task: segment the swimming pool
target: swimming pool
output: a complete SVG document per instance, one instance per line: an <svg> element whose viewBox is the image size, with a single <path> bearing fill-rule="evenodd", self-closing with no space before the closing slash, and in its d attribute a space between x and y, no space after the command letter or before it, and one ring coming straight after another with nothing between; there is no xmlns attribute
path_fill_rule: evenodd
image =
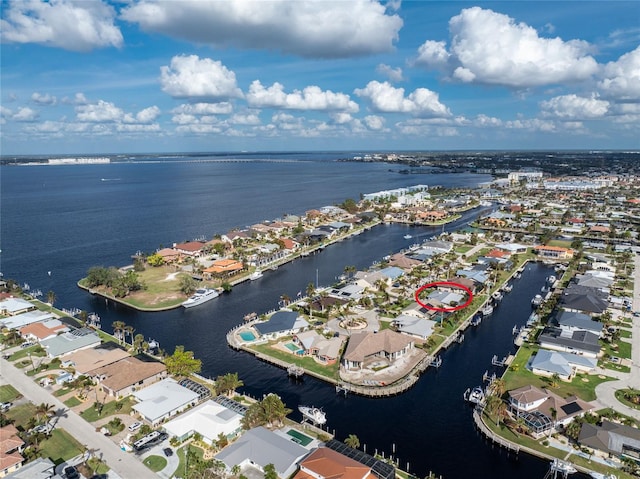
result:
<svg viewBox="0 0 640 479"><path fill-rule="evenodd" d="M242 331L244 332L240 332L239 335L244 341L254 341L256 338L254 334L250 331Z"/></svg>
<svg viewBox="0 0 640 479"><path fill-rule="evenodd" d="M286 347L291 351L295 353L299 351L300 349L298 346L293 343L286 343L285 346Z"/></svg>
<svg viewBox="0 0 640 479"><path fill-rule="evenodd" d="M293 429L288 429L287 434L291 436L293 441L303 446L307 446L308 444L312 442L313 439Z"/></svg>

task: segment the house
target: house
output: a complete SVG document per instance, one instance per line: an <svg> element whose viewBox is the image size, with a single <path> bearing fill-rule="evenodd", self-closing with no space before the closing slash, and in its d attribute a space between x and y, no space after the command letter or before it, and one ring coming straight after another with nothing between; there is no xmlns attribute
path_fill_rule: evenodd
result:
<svg viewBox="0 0 640 479"><path fill-rule="evenodd" d="M211 446L221 435L228 438L232 438L242 429L241 424L242 415L212 400L208 400L173 419L162 426L169 435L177 437L180 441L184 441L196 433L200 434L204 442Z"/></svg>
<svg viewBox="0 0 640 479"><path fill-rule="evenodd" d="M597 359L569 353L540 349L535 356L532 357L529 368L535 374L547 377L552 377L555 373L563 380L570 381L576 372L592 372L597 366Z"/></svg>
<svg viewBox="0 0 640 479"><path fill-rule="evenodd" d="M74 368L76 375L94 376L94 371L99 368L108 365L126 358L130 357L129 353L114 343L108 342L93 348L80 350L66 355L60 366L66 368Z"/></svg>
<svg viewBox="0 0 640 479"><path fill-rule="evenodd" d="M103 391L109 395L118 398L127 396L160 380L166 377L166 367L163 363L149 359L145 356L134 357L130 356L93 370L92 374L98 381Z"/></svg>
<svg viewBox="0 0 640 479"><path fill-rule="evenodd" d="M69 327L57 319L51 319L46 321L31 323L19 329L20 335L28 341L34 341L39 342L42 340L51 338L56 336L57 334L69 331Z"/></svg>
<svg viewBox="0 0 640 479"><path fill-rule="evenodd" d="M241 470L248 466L256 466L263 470L266 465L273 464L278 477L287 478L295 471L298 463L309 451L303 447L261 426L249 430L234 442L226 447L214 457L224 463L229 472L236 466L240 466Z"/></svg>
<svg viewBox="0 0 640 479"><path fill-rule="evenodd" d="M50 358L56 358L79 350L96 347L100 344L101 340L98 334L89 328L81 328L61 334L57 336L41 341L41 346L46 350L47 354Z"/></svg>
<svg viewBox="0 0 640 479"><path fill-rule="evenodd" d="M36 309L35 305L28 301L21 298L11 297L0 301L0 314L12 316Z"/></svg>
<svg viewBox="0 0 640 479"><path fill-rule="evenodd" d="M406 314L401 314L392 321L392 325L396 327L399 332L425 340L433 333L433 329L437 323L434 321Z"/></svg>
<svg viewBox="0 0 640 479"><path fill-rule="evenodd" d="M57 318L54 313L37 310L32 310L13 315L5 318L0 318L0 324L9 329L18 329L27 325L39 322L43 322Z"/></svg>
<svg viewBox="0 0 640 479"><path fill-rule="evenodd" d="M49 458L38 458L33 461L26 464L16 471L4 476L7 479L50 479L60 476L56 476L54 471L55 465Z"/></svg>
<svg viewBox="0 0 640 479"><path fill-rule="evenodd" d="M558 351L580 354L588 357L595 358L599 355L601 349L599 344L597 335L587 331L575 331L571 333L565 332L564 334L562 329L554 327L545 327L537 340L542 348Z"/></svg>
<svg viewBox="0 0 640 479"><path fill-rule="evenodd" d="M267 321L255 323L253 326L256 331L262 336L266 336L274 338L286 335L295 334L301 331L310 324L300 315L296 312L290 311L276 311Z"/></svg>
<svg viewBox="0 0 640 479"><path fill-rule="evenodd" d="M133 396L140 402L132 408L153 426L168 418L177 414L190 406L195 406L199 398L199 394L177 383L174 379L167 378L141 390L133 392Z"/></svg>
<svg viewBox="0 0 640 479"><path fill-rule="evenodd" d="M376 333L364 331L353 333L350 338L342 360L343 366L347 369L363 369L368 361L377 358L384 358L392 362L409 354L413 349L415 345L414 339L388 329Z"/></svg>
<svg viewBox="0 0 640 479"><path fill-rule="evenodd" d="M372 471L370 467L340 453L326 447L320 447L313 452L300 463L300 469L293 479L377 479L377 477Z"/></svg>
<svg viewBox="0 0 640 479"><path fill-rule="evenodd" d="M543 258L563 260L572 258L574 253L572 249L554 246L534 246L534 252L537 252L538 256Z"/></svg>
<svg viewBox="0 0 640 479"><path fill-rule="evenodd" d="M213 277L217 276L218 277L230 276L244 270L244 264L240 261L232 259L220 259L215 261L208 267L203 270L203 276Z"/></svg>
<svg viewBox="0 0 640 479"><path fill-rule="evenodd" d="M227 243L232 244L237 241L240 242L250 240L251 236L245 231L239 231L231 231L226 234L221 236L221 239Z"/></svg>
<svg viewBox="0 0 640 479"><path fill-rule="evenodd" d="M602 314L608 308L608 298L601 298L591 294L570 294L564 293L560 302L560 306L566 310L579 312L590 313L598 315Z"/></svg>
<svg viewBox="0 0 640 479"><path fill-rule="evenodd" d="M640 461L640 430L632 427L611 422L603 418L601 427L587 422L583 423L578 439L578 441L581 445L616 455L622 459L627 458L631 459L635 461Z"/></svg>
<svg viewBox="0 0 640 479"><path fill-rule="evenodd" d="M594 321L592 317L584 313L573 311L565 311L561 310L551 321L551 324L559 327L568 335L572 334L576 331L588 331L600 337L602 334L603 324L597 321Z"/></svg>
<svg viewBox="0 0 640 479"><path fill-rule="evenodd" d="M299 332L293 336L293 340L303 351L302 355L312 356L324 364L333 364L338 360L341 348L344 340L340 337L335 337L327 338L313 330Z"/></svg>
<svg viewBox="0 0 640 479"><path fill-rule="evenodd" d="M394 266L400 268L404 270L410 270L414 267L418 265L422 264L422 261L412 258L402 253L397 253L390 256L389 263L390 266Z"/></svg>
<svg viewBox="0 0 640 479"><path fill-rule="evenodd" d="M4 477L11 473L20 469L24 460L22 453L25 443L18 435L18 431L14 425L10 424L0 428L0 477Z"/></svg>
<svg viewBox="0 0 640 479"><path fill-rule="evenodd" d="M522 418L534 437L539 437L554 430L559 426L565 426L575 418L579 417L596 408L593 404L582 400L576 396L571 396L564 398L547 389L540 389L534 386L528 385L508 392L510 412L518 418Z"/></svg>
<svg viewBox="0 0 640 479"><path fill-rule="evenodd" d="M366 277L359 276L359 271L355 276L356 278L360 277L360 280L346 285L340 288L334 288L328 294L334 297L348 300L352 299L358 301L363 295L366 288L374 286L375 282L381 279L388 284L387 279L383 276L376 273L376 275L372 274L364 275ZM373 280L373 284L369 282Z"/></svg>
<svg viewBox="0 0 640 479"><path fill-rule="evenodd" d="M200 256L205 245L205 243L201 241L189 241L191 242L178 243L174 243L173 248L177 252L187 256L194 257Z"/></svg>
<svg viewBox="0 0 640 479"><path fill-rule="evenodd" d="M162 248L157 251L156 254L162 257L165 263L172 263L181 259L183 257L182 253L174 249L170 248Z"/></svg>

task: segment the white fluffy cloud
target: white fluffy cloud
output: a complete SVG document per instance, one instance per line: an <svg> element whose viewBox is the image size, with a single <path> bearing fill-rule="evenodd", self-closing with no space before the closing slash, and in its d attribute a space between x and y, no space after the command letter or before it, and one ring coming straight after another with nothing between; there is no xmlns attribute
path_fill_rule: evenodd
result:
<svg viewBox="0 0 640 479"><path fill-rule="evenodd" d="M385 122L384 118L376 115L369 115L364 117L364 122L368 129L376 131L382 130L384 128Z"/></svg>
<svg viewBox="0 0 640 479"><path fill-rule="evenodd" d="M388 113L410 113L420 117L446 117L451 115L449 110L444 104L440 103L438 94L425 88L418 88L406 97L404 88L395 88L387 82L370 81L364 89L356 89L355 94L369 100L374 111Z"/></svg>
<svg viewBox="0 0 640 479"><path fill-rule="evenodd" d="M395 82L399 82L403 81L403 73L400 67L395 68L395 69L388 65L384 64L379 64L376 69L376 72L387 77L391 81Z"/></svg>
<svg viewBox="0 0 640 479"><path fill-rule="evenodd" d="M598 85L604 96L625 101L640 101L640 46L636 49L621 56L617 61L608 63L604 69L604 79Z"/></svg>
<svg viewBox="0 0 640 479"><path fill-rule="evenodd" d="M574 94L568 95L558 96L546 101L541 102L541 108L546 115L553 116L562 119L589 119L600 118L607 114L609 107L609 101L601 100L595 96L587 97L581 97Z"/></svg>
<svg viewBox="0 0 640 479"><path fill-rule="evenodd" d="M335 93L329 90L322 91L318 86L310 86L306 87L301 91L296 89L291 93L285 93L283 85L277 82L269 87L264 87L258 79L252 82L246 97L247 102L251 107L266 108L276 108L298 110L313 110L336 111L357 112L359 109L358 105L350 99L349 95L341 93Z"/></svg>
<svg viewBox="0 0 640 479"><path fill-rule="evenodd" d="M113 103L100 100L97 103L77 106L76 109L77 119L80 121L101 123L104 122L113 122L120 121L124 116L124 111L117 107Z"/></svg>
<svg viewBox="0 0 640 479"><path fill-rule="evenodd" d="M235 73L227 68L219 61L215 61L208 58L200 59L197 55L183 56L173 56L170 66L161 66L161 83L163 91L175 98L189 98L213 101L220 101L242 97L242 91L237 87Z"/></svg>
<svg viewBox="0 0 640 479"><path fill-rule="evenodd" d="M260 118L257 113L253 112L246 112L244 113L239 113L235 114L229 118L229 123L239 125L257 125L261 124Z"/></svg>
<svg viewBox="0 0 640 479"><path fill-rule="evenodd" d="M41 94L37 92L34 92L31 97L31 100L36 103L40 105L54 105L58 102L56 97L49 94Z"/></svg>
<svg viewBox="0 0 640 479"><path fill-rule="evenodd" d="M195 0L167 1L161 0L140 0L122 10L122 18L130 22L137 23L145 30L157 32L194 42L225 46L231 45L247 48L275 50L307 57L340 58L391 51L403 22L397 14L387 14L385 6L374 0L326 1L306 1L274 0L266 1L244 0L211 1Z"/></svg>
<svg viewBox="0 0 640 479"><path fill-rule="evenodd" d="M15 113L12 114L11 119L15 121L22 122L31 122L37 120L39 116L36 111L28 107L23 107L18 109Z"/></svg>
<svg viewBox="0 0 640 479"><path fill-rule="evenodd" d="M219 103L203 103L183 104L173 109L171 113L179 114L202 115L228 114L233 111L232 103L226 102L221 102Z"/></svg>
<svg viewBox="0 0 640 479"><path fill-rule="evenodd" d="M115 11L111 6L101 1L85 1L59 0L47 2L39 0L22 0L10 2L6 8L0 23L1 38L3 42L23 43L34 43L76 51L89 51L95 48L112 46L119 47L123 44L123 38L119 28L114 25Z"/></svg>
<svg viewBox="0 0 640 479"><path fill-rule="evenodd" d="M502 85L521 88L588 79L597 72L598 66L594 58L589 55L590 47L588 43L578 40L564 41L560 38L541 38L535 29L523 23L517 23L509 16L479 7L473 7L462 10L460 14L450 19L449 26L451 40L450 49L446 50L444 42L426 41L419 49L416 64L439 68L448 65L454 78L460 81Z"/></svg>
<svg viewBox="0 0 640 479"><path fill-rule="evenodd" d="M134 116L129 114L125 115L123 121L129 124L148 124L156 120L161 113L160 109L156 106L152 106L144 109L139 112Z"/></svg>

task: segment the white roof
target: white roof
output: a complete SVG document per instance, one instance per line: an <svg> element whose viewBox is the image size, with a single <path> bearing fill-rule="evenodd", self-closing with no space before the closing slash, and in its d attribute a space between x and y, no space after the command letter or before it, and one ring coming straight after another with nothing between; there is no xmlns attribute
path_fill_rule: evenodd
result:
<svg viewBox="0 0 640 479"><path fill-rule="evenodd" d="M18 311L35 307L34 304L21 298L10 297L4 300L0 301L0 311L6 311L9 315L13 314Z"/></svg>
<svg viewBox="0 0 640 479"><path fill-rule="evenodd" d="M141 402L132 408L145 417L154 422L168 414L198 400L198 394L180 385L173 379L167 378L143 389L134 393L134 397Z"/></svg>
<svg viewBox="0 0 640 479"><path fill-rule="evenodd" d="M0 319L0 323L4 324L4 326L10 329L18 329L29 324L49 320L56 317L53 313L35 310Z"/></svg>
<svg viewBox="0 0 640 479"><path fill-rule="evenodd" d="M220 433L227 436L232 434L241 428L241 415L212 400L210 400L188 411L176 418L168 422L164 425L164 429L172 436L182 437L191 432L197 432L210 442L216 441Z"/></svg>

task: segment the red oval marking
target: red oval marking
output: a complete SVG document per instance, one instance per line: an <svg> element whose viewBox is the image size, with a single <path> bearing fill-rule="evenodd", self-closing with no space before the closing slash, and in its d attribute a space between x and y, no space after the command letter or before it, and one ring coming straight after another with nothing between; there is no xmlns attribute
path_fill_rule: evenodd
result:
<svg viewBox="0 0 640 479"><path fill-rule="evenodd" d="M466 307L472 302L473 298L473 294L471 290L467 287L459 283L443 281L439 281L426 284L420 287L415 293L415 298L416 302L426 309L441 312L451 312L455 311L460 310ZM428 305L420 301L419 294L426 289L437 286L439 285L446 285L455 287L463 290L468 293L469 297L467 301L463 304L457 306L451 307L436 307Z"/></svg>

